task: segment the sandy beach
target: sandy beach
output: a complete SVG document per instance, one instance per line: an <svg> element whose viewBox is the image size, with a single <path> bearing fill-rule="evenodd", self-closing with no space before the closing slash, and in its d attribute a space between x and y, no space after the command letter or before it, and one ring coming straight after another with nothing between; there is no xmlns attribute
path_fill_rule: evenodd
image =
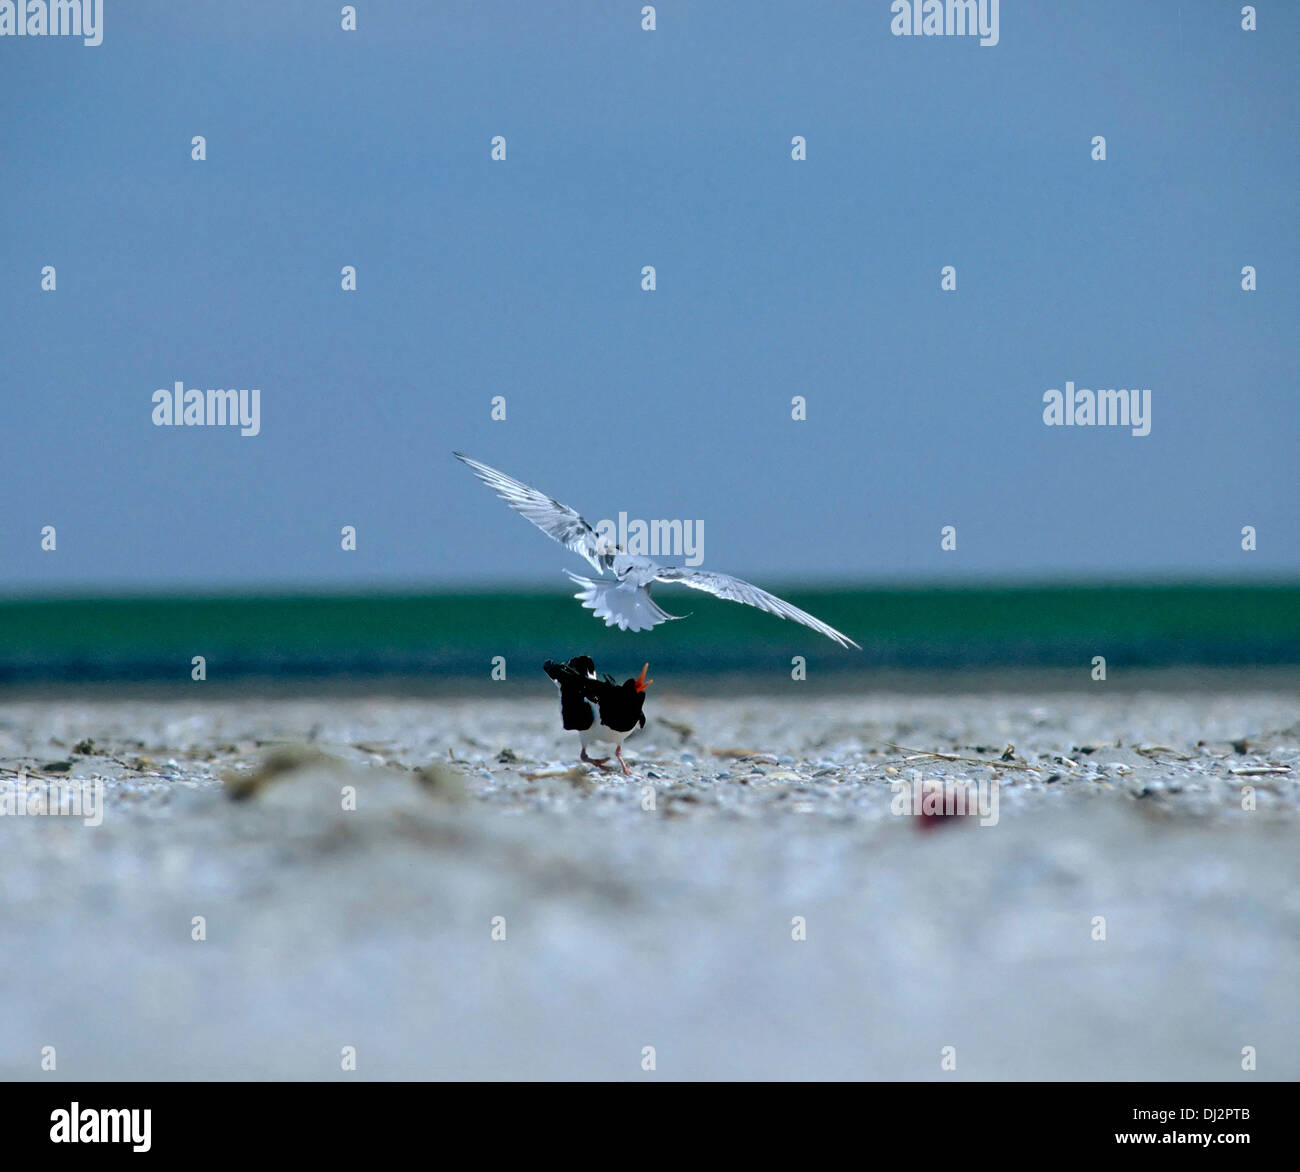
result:
<svg viewBox="0 0 1300 1172"><path fill-rule="evenodd" d="M1300 715L1291 689L1016 694L701 697L655 691L647 729L626 747L634 776L575 769L577 749L543 680L534 699L367 697L9 701L0 708L0 866L1 1076L12 1079L441 1078L1295 1079L1300 1076L1300 1029L1293 1001L1300 974ZM895 784L916 779L927 785L967 781L996 794L996 819L898 814ZM14 813L19 798L58 780L102 786L102 819ZM1257 1073L1242 1070L1243 1048L1254 1047ZM43 1047L54 1047L57 1069L42 1071Z"/></svg>

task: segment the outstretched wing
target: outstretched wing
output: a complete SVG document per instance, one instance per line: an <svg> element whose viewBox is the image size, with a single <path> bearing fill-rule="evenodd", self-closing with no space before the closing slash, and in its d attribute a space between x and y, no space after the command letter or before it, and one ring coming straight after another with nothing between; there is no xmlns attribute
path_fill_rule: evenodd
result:
<svg viewBox="0 0 1300 1172"><path fill-rule="evenodd" d="M569 577L584 588L573 596L578 599L608 626L618 626L620 630L642 631L650 629L663 622L680 617L668 614L653 601L647 591L632 581L594 581L566 571Z"/></svg>
<svg viewBox="0 0 1300 1172"><path fill-rule="evenodd" d="M680 584L709 593L717 597L750 605L781 618L795 621L830 638L842 646L852 646L861 650L860 645L832 627L797 607L743 580L721 573L694 570L682 567L660 567L656 576L657 580Z"/></svg>
<svg viewBox="0 0 1300 1172"><path fill-rule="evenodd" d="M572 551L581 555L599 572L603 572L599 538L593 529L578 512L491 467L455 451L454 456L471 468L475 475L511 507L547 534ZM606 553L604 565L610 564Z"/></svg>

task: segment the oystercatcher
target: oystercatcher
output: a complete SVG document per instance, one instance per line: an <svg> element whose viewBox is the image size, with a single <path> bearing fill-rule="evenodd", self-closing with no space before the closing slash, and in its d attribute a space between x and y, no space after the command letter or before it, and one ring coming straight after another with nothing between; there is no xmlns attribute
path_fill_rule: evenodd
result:
<svg viewBox="0 0 1300 1172"><path fill-rule="evenodd" d="M639 677L618 685L607 672L603 679L598 678L591 657L577 656L564 665L547 660L543 668L560 689L562 721L565 729L579 731L582 747L580 759L603 769L610 757L591 758L586 751L592 745L614 745L616 757L626 776L631 773L622 756L621 743L639 727L644 727L646 722L643 710L646 689L653 681L647 679L648 663L644 665ZM595 702L599 711L599 727L590 703Z"/></svg>
<svg viewBox="0 0 1300 1172"><path fill-rule="evenodd" d="M476 476L496 492L501 499L551 537L587 560L598 573L611 572L613 580L594 580L564 571L582 589L573 596L608 625L634 631L648 630L667 620L681 618L667 613L654 602L649 592L653 582L675 583L755 607L780 618L794 620L845 646L861 647L852 639L801 609L745 581L728 575L684 567L663 567L646 556L628 554L605 541L579 513L544 494L480 462L455 451L454 456L470 467Z"/></svg>

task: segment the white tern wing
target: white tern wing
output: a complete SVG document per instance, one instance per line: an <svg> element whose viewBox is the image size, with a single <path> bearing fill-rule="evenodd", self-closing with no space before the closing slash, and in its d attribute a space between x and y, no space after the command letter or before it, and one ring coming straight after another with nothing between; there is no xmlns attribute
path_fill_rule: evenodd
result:
<svg viewBox="0 0 1300 1172"><path fill-rule="evenodd" d="M729 575L680 567L660 567L656 576L657 580L677 583L712 594L717 597L750 605L784 619L790 619L826 636L843 646L851 646L861 649L859 644L815 617L787 602L747 582Z"/></svg>
<svg viewBox="0 0 1300 1172"><path fill-rule="evenodd" d="M471 468L475 475L511 507L551 537L586 559L598 573L602 571L600 540L593 529L578 512L491 467L455 451L454 456Z"/></svg>

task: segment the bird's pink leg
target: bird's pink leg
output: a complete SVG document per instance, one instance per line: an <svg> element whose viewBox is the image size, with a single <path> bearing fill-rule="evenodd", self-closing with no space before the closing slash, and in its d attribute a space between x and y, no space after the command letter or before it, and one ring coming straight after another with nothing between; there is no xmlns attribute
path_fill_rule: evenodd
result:
<svg viewBox="0 0 1300 1172"><path fill-rule="evenodd" d="M625 775L630 776L631 772L623 758L621 748L621 744L616 746L616 756L620 764Z"/></svg>
<svg viewBox="0 0 1300 1172"><path fill-rule="evenodd" d="M583 762L592 764L603 770L609 768L607 764L609 757L598 759L591 758L587 753L585 747L581 749L580 758Z"/></svg>

